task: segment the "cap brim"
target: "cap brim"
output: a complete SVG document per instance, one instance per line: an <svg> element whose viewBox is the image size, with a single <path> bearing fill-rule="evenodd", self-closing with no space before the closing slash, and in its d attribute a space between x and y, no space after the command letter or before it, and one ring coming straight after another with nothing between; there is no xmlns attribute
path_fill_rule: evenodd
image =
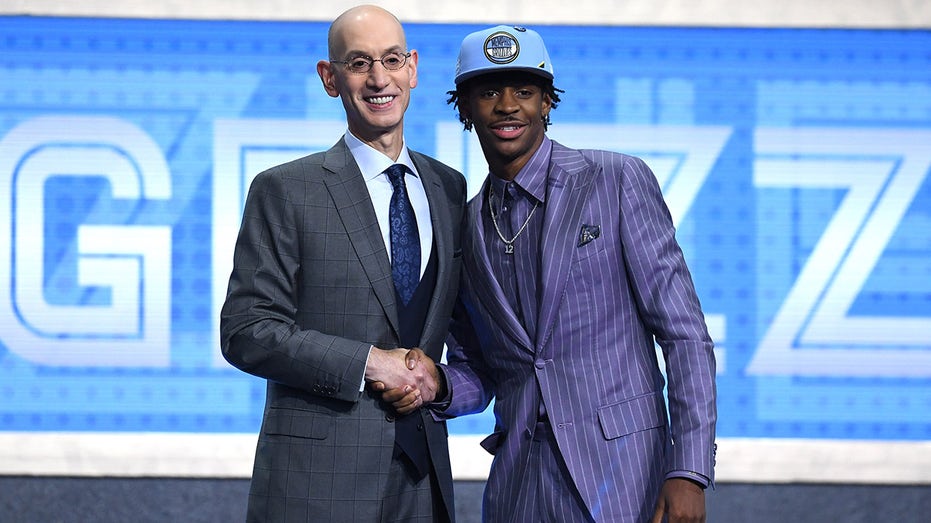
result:
<svg viewBox="0 0 931 523"><path fill-rule="evenodd" d="M515 67L507 67L497 66L468 71L459 75L455 79L455 84L458 85L472 78L485 75L513 72L524 72L536 75L548 80L553 80L554 76L548 71L542 68L517 66Z"/></svg>

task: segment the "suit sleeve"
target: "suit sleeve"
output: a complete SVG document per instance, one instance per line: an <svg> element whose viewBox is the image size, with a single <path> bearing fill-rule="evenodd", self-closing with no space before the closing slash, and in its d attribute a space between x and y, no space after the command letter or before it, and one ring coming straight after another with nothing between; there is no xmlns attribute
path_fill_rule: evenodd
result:
<svg viewBox="0 0 931 523"><path fill-rule="evenodd" d="M713 482L716 405L715 363L713 347L690 273L676 238L672 220L654 175L641 159L623 156L622 209L622 224L621 232L627 269L641 316L662 350L666 365L672 446L672 452L667 458L666 472L698 473Z"/></svg>
<svg viewBox="0 0 931 523"><path fill-rule="evenodd" d="M298 278L301 270L313 270L313 267L302 267L301 232L298 206L294 204L280 172L273 169L261 174L253 181L246 201L242 223L234 254L234 265L225 302L221 312L221 346L224 357L234 366L253 375L319 395L349 401L358 401L370 344L310 330L302 330L295 323Z"/></svg>
<svg viewBox="0 0 931 523"><path fill-rule="evenodd" d="M458 289L458 293L449 324L449 335L446 340L447 350L447 364L442 366L449 394L449 401L434 407L434 415L441 418L450 418L480 412L487 408L495 394L494 380L491 375L491 371L485 361L482 348L490 343L488 329L482 329L486 339L481 338L472 317L472 304L465 302L473 275L469 272L473 270L468 263L463 263ZM465 237L471 234L471 212L466 209L462 216L459 231L463 238L463 249L472 242L465 241Z"/></svg>
<svg viewBox="0 0 931 523"><path fill-rule="evenodd" d="M484 359L479 338L460 294L455 307L450 326L450 333L447 339L447 364L442 367L450 393L448 403L442 405L442 410L435 410L438 417L449 418L481 412L487 408L494 395L494 383Z"/></svg>

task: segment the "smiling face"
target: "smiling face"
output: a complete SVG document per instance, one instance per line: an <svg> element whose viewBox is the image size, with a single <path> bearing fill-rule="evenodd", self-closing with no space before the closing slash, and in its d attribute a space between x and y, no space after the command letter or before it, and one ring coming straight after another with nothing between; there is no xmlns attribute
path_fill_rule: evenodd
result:
<svg viewBox="0 0 931 523"><path fill-rule="evenodd" d="M551 99L544 91L541 79L536 75L518 72L486 74L470 80L464 91L465 100L459 105L463 115L472 120L477 135L492 174L511 181L529 160L543 141L546 129L544 121L551 108Z"/></svg>
<svg viewBox="0 0 931 523"><path fill-rule="evenodd" d="M417 86L417 53L413 49L404 66L395 71L388 71L380 61L374 63L367 73L352 73L344 63L333 63L323 59L316 65L325 89L330 96L340 97L346 113L349 129L356 137L396 159L401 146L403 134L403 116L410 102L410 91ZM331 25L329 40L330 60L350 61L363 55L379 61L385 54L392 52L407 53L403 29L395 17L386 11L370 6L348 10Z"/></svg>

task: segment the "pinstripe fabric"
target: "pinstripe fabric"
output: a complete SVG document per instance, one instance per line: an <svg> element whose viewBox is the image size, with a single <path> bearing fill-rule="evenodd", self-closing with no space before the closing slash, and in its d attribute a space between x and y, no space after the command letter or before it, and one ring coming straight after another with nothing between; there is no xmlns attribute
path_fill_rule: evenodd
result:
<svg viewBox="0 0 931 523"><path fill-rule="evenodd" d="M266 406L257 448L251 486L248 519L252 521L396 521L381 510L393 464L394 424L384 405L368 393L360 393L369 346L398 347L397 304L387 252L364 180L342 139L332 149L267 170L255 178L247 198L226 301L221 312L222 354L236 367L267 380ZM432 298L420 345L432 358L439 360L459 279L461 256L458 233L464 210L465 179L458 173L423 155L412 153L429 201L438 263L436 290ZM425 415L424 419L434 470L449 519L453 519L452 484L444 424ZM429 514L430 505L424 505L420 515Z"/></svg>
<svg viewBox="0 0 931 523"><path fill-rule="evenodd" d="M514 509L512 521L516 523L533 523L548 522L571 523L591 523L593 519L573 482L569 472L559 452L550 427L546 423L538 422L532 438L523 485L513 500Z"/></svg>
<svg viewBox="0 0 931 523"><path fill-rule="evenodd" d="M534 335L536 327L536 315L538 298L536 281L539 270L539 241L543 218L542 209L539 215L533 210L535 198L513 184L498 183L491 180L502 188L495 193L505 195L494 199L507 203L501 204L501 211L497 213L500 228L503 235L510 240L516 231L523 229L522 233L515 238L513 254L505 254L505 245L497 236L490 214L486 213L483 219L486 238L490 239L486 246L493 273L501 284L509 304L518 316L521 324L530 336ZM545 180L545 170L541 178Z"/></svg>
<svg viewBox="0 0 931 523"><path fill-rule="evenodd" d="M513 501L525 484L538 400L543 400L560 454L594 521L627 522L649 521L665 474L676 470L713 478L713 443L716 418L713 345L668 213L655 177L642 160L613 152L568 149L553 141L542 236L541 286L536 338L531 339L521 327L492 276L480 219L485 204L480 197L470 202L468 223L463 242L465 257L460 307L453 325L446 375L453 393L447 416L462 415L482 409L494 394L497 428L482 444L495 454L485 493L485 514L488 522L522 521ZM654 351L654 337L663 349L669 381L669 420L663 396L664 381ZM583 225L598 225L601 233L595 240L579 245Z"/></svg>

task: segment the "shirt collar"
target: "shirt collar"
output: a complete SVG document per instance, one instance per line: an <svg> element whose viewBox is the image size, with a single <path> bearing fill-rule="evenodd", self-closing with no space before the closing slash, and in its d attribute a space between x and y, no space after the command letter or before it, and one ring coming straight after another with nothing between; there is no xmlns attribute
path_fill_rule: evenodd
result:
<svg viewBox="0 0 931 523"><path fill-rule="evenodd" d="M552 147L552 141L544 135L543 141L531 158L522 168L514 178L513 183L541 203L545 203L547 177ZM495 176L490 176L495 195L504 195L507 182Z"/></svg>
<svg viewBox="0 0 931 523"><path fill-rule="evenodd" d="M396 163L405 165L415 176L419 176L406 145L402 144L402 149L397 161L393 161L392 159L363 142L352 134L349 130L344 135L345 141L363 176L367 180L372 179L380 175L390 166Z"/></svg>

